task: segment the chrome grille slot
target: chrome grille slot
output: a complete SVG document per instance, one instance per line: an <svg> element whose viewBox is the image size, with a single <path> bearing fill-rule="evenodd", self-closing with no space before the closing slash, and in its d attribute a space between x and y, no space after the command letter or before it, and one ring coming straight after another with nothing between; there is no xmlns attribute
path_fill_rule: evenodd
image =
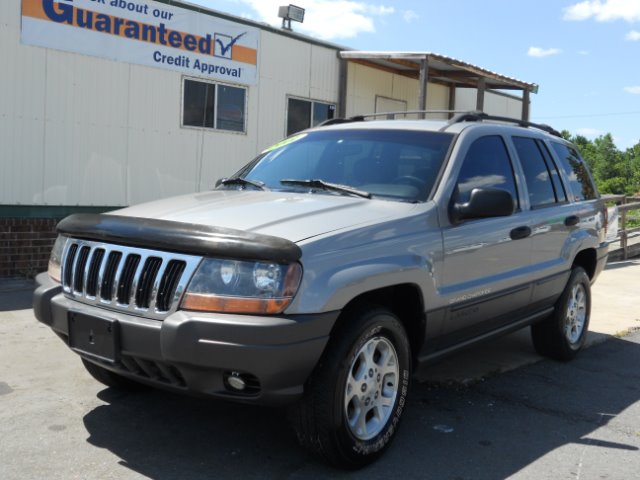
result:
<svg viewBox="0 0 640 480"><path fill-rule="evenodd" d="M140 255L130 254L126 259L118 282L117 297L117 302L122 305L129 305L130 301L129 300L131 296L132 286L135 276L137 268L141 258Z"/></svg>
<svg viewBox="0 0 640 480"><path fill-rule="evenodd" d="M184 261L171 260L168 265L162 278L159 288L156 303L156 307L158 311L167 311L169 310L175 294L178 283L186 266Z"/></svg>
<svg viewBox="0 0 640 480"><path fill-rule="evenodd" d="M122 257L122 252L112 251L108 257L107 264L101 284L100 297L104 300L108 302L112 301L114 283L119 264Z"/></svg>
<svg viewBox="0 0 640 480"><path fill-rule="evenodd" d="M63 284L65 288L65 290L70 291L73 278L73 267L78 248L78 244L72 244L69 248L66 253L66 260L64 264Z"/></svg>
<svg viewBox="0 0 640 480"><path fill-rule="evenodd" d="M64 292L77 301L131 314L161 320L171 313L177 310L182 294L202 257L179 254L77 239L68 239L64 249L62 264L62 275Z"/></svg>
<svg viewBox="0 0 640 480"><path fill-rule="evenodd" d="M88 297L96 297L98 292L98 280L100 269L105 252L105 250L101 248L98 248L94 250L89 267L87 271L87 277L85 285L85 292Z"/></svg>
<svg viewBox="0 0 640 480"><path fill-rule="evenodd" d="M84 245L80 250L78 256L77 261L75 265L73 276L73 288L75 292L82 293L84 288L85 274L85 270L90 251L90 247Z"/></svg>
<svg viewBox="0 0 640 480"><path fill-rule="evenodd" d="M162 259L158 257L148 257L143 268L137 288L135 301L138 308L148 309L150 304L153 285L159 270L162 263Z"/></svg>

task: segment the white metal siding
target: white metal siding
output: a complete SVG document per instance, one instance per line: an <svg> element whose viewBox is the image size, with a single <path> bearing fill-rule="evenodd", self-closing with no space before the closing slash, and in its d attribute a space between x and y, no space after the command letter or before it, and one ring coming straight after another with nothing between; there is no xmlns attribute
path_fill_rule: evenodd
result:
<svg viewBox="0 0 640 480"><path fill-rule="evenodd" d="M285 133L288 96L337 103L339 95L339 61L335 49L261 29L258 59L258 85L246 87L246 133L238 133L181 127L183 75L177 72L49 49L22 45L20 41L20 1L0 1L0 131L0 204L111 206L128 205L172 195L211 188L217 178L233 174L259 151L281 139ZM417 108L419 84L416 80L349 62L346 114L350 115L374 112L376 95L405 103L410 111ZM519 116L520 102L514 99L486 94L487 111ZM427 98L428 109L447 109L449 92L447 87L429 84ZM475 91L458 90L457 107L475 109Z"/></svg>
<svg viewBox="0 0 640 480"><path fill-rule="evenodd" d="M316 45L311 45L311 57L309 87L309 98L327 102L336 103L338 99L339 79L339 62L336 50L324 48Z"/></svg>
<svg viewBox="0 0 640 480"><path fill-rule="evenodd" d="M418 110L419 82L414 79L350 62L348 65L347 116L362 114L375 113L376 96L382 96L390 99L407 102L407 110ZM448 109L449 90L447 87L428 82L427 95L427 109L436 110ZM428 118L447 117L441 115Z"/></svg>
<svg viewBox="0 0 640 480"><path fill-rule="evenodd" d="M0 204L34 204L38 193L42 191L42 172L44 164L44 135L45 95L43 78L46 70L44 50L30 47L16 48L20 37L20 2L3 0L0 4L0 80L0 147Z"/></svg>
<svg viewBox="0 0 640 480"><path fill-rule="evenodd" d="M263 31L260 42L261 48L259 59L258 123L255 127L257 131L257 150L261 150L284 136L286 128L286 103L287 95L291 95L305 98L309 98L310 88L311 45L268 32Z"/></svg>
<svg viewBox="0 0 640 480"><path fill-rule="evenodd" d="M0 97L0 204L65 205L128 205L177 194L211 188L217 178L233 174L259 151L281 139L285 131L287 95L336 103L338 99L338 58L335 50L261 30L258 86L246 87L246 133L225 132L181 126L183 75L177 72L20 44L20 1L0 2L0 68L0 87L5 94Z"/></svg>
<svg viewBox="0 0 640 480"><path fill-rule="evenodd" d="M42 202L46 204L121 205L126 203L124 177L126 167L127 113L127 89L129 65L117 62L106 62L100 59L52 50L46 50L46 75L42 80L45 85L45 112L44 160Z"/></svg>
<svg viewBox="0 0 640 480"><path fill-rule="evenodd" d="M486 113L520 119L522 114L522 100L511 96L497 94L490 92L485 92L484 105L484 110ZM456 92L456 110L476 110L477 96L477 90L470 88L458 88Z"/></svg>

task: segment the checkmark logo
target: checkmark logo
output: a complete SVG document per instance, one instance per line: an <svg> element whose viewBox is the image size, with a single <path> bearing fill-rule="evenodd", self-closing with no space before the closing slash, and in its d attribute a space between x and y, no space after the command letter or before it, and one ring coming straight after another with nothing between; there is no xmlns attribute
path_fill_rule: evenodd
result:
<svg viewBox="0 0 640 480"><path fill-rule="evenodd" d="M247 33L245 32L234 37L218 34L215 35L215 43L220 47L215 50L220 53L215 53L215 56L231 59L232 48L235 43L242 37Z"/></svg>

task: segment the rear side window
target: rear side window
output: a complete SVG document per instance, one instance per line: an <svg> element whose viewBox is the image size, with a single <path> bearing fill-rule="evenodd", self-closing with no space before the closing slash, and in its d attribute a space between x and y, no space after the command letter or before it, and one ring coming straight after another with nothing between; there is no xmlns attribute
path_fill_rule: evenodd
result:
<svg viewBox="0 0 640 480"><path fill-rule="evenodd" d="M464 203L469 202L471 191L476 188L493 188L506 190L512 195L516 209L518 205L518 197L512 165L503 139L498 135L479 138L473 142L466 155L458 177L456 202Z"/></svg>
<svg viewBox="0 0 640 480"><path fill-rule="evenodd" d="M556 163L544 142L537 140L537 144L545 159L548 168L551 173L551 179L553 183L555 192L559 203L563 203L567 202L567 193L561 179L561 176Z"/></svg>
<svg viewBox="0 0 640 480"><path fill-rule="evenodd" d="M535 139L522 137L513 137L513 141L517 151L524 173L528 191L531 208L538 208L554 204L564 199L556 192L556 188L552 180L552 170L544 158L541 146Z"/></svg>
<svg viewBox="0 0 640 480"><path fill-rule="evenodd" d="M559 159L560 166L565 173L569 181L570 196L576 201L593 199L597 197L596 190L589 173L583 161L575 149L564 144L555 142L551 142L552 147Z"/></svg>

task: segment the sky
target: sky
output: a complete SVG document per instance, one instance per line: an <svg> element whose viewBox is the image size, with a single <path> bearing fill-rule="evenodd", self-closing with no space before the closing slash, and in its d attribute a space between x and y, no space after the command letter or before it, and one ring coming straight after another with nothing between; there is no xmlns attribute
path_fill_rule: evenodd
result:
<svg viewBox="0 0 640 480"><path fill-rule="evenodd" d="M619 149L626 149L640 142L640 0L482 0L411 0L391 1L295 0L294 4L306 10L304 23L291 23L294 31L354 49L377 51L415 51L435 53L455 58L501 74L539 85L539 93L531 96L531 121L549 124L559 130L566 130L592 139L610 132ZM281 0L188 0L212 9L279 27L282 22L277 16L278 6L289 4Z"/></svg>

